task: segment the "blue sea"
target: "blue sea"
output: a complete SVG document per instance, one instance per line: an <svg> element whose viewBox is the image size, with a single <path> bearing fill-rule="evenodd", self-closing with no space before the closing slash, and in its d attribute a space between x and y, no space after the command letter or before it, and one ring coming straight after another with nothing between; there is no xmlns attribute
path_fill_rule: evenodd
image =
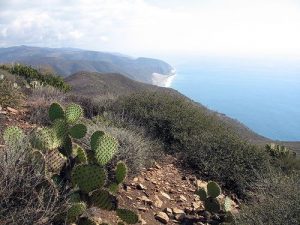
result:
<svg viewBox="0 0 300 225"><path fill-rule="evenodd" d="M173 82L171 87L177 90L196 101L211 109L225 114L230 117L238 120L257 133L269 138L276 140L289 141L300 141L300 60L284 60L278 59L274 60L260 59L238 59L204 58L195 59L173 64L177 71L177 75Z"/></svg>

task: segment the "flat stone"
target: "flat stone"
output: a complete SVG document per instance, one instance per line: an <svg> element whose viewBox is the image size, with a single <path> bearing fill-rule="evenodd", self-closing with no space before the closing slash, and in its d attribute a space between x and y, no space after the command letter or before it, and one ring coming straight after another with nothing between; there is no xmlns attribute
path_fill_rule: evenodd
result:
<svg viewBox="0 0 300 225"><path fill-rule="evenodd" d="M167 224L169 222L169 218L167 214L163 212L159 212L155 215L155 219L159 221L164 224Z"/></svg>
<svg viewBox="0 0 300 225"><path fill-rule="evenodd" d="M175 207L176 208L172 208L172 211L174 215L182 214L186 214L185 213L184 211L180 209Z"/></svg>
<svg viewBox="0 0 300 225"><path fill-rule="evenodd" d="M154 196L154 200L153 204L154 206L159 208L162 207L163 203L157 195Z"/></svg>
<svg viewBox="0 0 300 225"><path fill-rule="evenodd" d="M137 189L142 190L147 190L146 186L142 185L144 184L139 183L138 185L137 183L137 187L136 185Z"/></svg>
<svg viewBox="0 0 300 225"><path fill-rule="evenodd" d="M19 111L13 108L9 107L5 108L10 112L14 114L17 114Z"/></svg>
<svg viewBox="0 0 300 225"><path fill-rule="evenodd" d="M161 191L160 194L164 197L170 200L172 198L166 193Z"/></svg>

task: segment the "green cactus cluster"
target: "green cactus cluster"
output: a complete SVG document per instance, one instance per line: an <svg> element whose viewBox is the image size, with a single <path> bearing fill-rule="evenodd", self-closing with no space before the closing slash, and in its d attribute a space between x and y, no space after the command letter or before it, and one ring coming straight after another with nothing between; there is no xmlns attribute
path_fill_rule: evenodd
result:
<svg viewBox="0 0 300 225"><path fill-rule="evenodd" d="M92 218L86 217L88 208L93 207L97 207L103 210L115 211L120 220L120 224L134 224L138 222L138 217L136 213L130 210L118 208L118 202L116 194L120 186L126 178L128 169L125 163L121 161L117 163L115 170L115 174L108 178L108 174L105 167L112 159L118 150L118 141L113 137L108 134L101 131L97 131L92 134L90 142L90 149L85 149L77 144L73 143L75 139L83 138L86 134L87 130L86 125L78 123L83 115L83 110L78 104L70 104L64 109L59 103L53 103L49 109L49 117L52 123L49 127L36 129L30 137L30 142L32 147L31 162L44 174L46 179L58 188L62 187L72 191L68 198L69 208L63 217L61 213L56 219L63 223L75 223L78 225L98 225ZM5 144L16 143L18 139L25 137L22 130L16 127L8 127L4 133Z"/></svg>
<svg viewBox="0 0 300 225"><path fill-rule="evenodd" d="M204 206L206 211L208 211L212 213L221 213L223 210L224 214L223 217L225 222L229 222L232 221L233 217L231 212L232 208L232 201L229 197L225 197L225 201L222 201L218 198L221 194L221 189L219 185L215 182L213 181L209 181L211 182L208 182L206 187L201 187L195 192L199 197L202 202L203 200Z"/></svg>
<svg viewBox="0 0 300 225"><path fill-rule="evenodd" d="M296 153L290 150L286 147L278 144L272 143L271 144L267 144L265 147L268 153L273 157L277 158L294 157L296 156Z"/></svg>

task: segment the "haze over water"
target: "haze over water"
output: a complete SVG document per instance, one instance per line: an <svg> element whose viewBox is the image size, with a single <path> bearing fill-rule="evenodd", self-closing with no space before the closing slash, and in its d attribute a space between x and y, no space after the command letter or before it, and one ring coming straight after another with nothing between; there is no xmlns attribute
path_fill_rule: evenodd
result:
<svg viewBox="0 0 300 225"><path fill-rule="evenodd" d="M177 70L177 75L171 87L178 90L189 97L211 109L227 115L243 123L254 131L266 137L278 140L295 141L300 141L300 63L296 60L271 60L259 59L255 60L243 59L205 58L198 58L179 64L174 64Z"/></svg>

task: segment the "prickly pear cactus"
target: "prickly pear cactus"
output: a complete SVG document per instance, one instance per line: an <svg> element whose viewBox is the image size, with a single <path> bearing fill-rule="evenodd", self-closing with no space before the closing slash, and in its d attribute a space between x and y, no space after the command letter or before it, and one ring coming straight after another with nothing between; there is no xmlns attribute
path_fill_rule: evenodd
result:
<svg viewBox="0 0 300 225"><path fill-rule="evenodd" d="M209 197L204 201L204 205L205 209L206 210L213 213L217 213L221 210L221 206L219 201L215 198L211 197Z"/></svg>
<svg viewBox="0 0 300 225"><path fill-rule="evenodd" d="M105 134L103 135L97 132L93 134L91 140L91 145L92 149L95 153L95 157L98 163L103 166L107 164L113 157L117 151L118 147L118 143L117 140L113 137L107 134Z"/></svg>
<svg viewBox="0 0 300 225"><path fill-rule="evenodd" d="M79 202L81 203L76 203L72 204L70 208L68 209L67 214L67 222L70 223L74 222L86 211L87 207L85 203L83 202Z"/></svg>
<svg viewBox="0 0 300 225"><path fill-rule="evenodd" d="M208 196L212 197L213 198L217 198L221 193L221 189L219 185L215 182L214 181L210 181L209 183L208 181L207 188L207 192Z"/></svg>
<svg viewBox="0 0 300 225"><path fill-rule="evenodd" d="M73 154L76 158L79 163L87 163L88 161L88 157L86 152L83 148L78 145L76 145L73 149Z"/></svg>
<svg viewBox="0 0 300 225"><path fill-rule="evenodd" d="M116 197L107 190L103 189L99 189L92 192L90 199L92 205L102 209L111 211L112 210L116 210L118 205L118 203Z"/></svg>
<svg viewBox="0 0 300 225"><path fill-rule="evenodd" d="M69 132L70 136L76 139L80 139L84 137L85 136L87 131L87 127L83 124L77 124L75 125L69 129Z"/></svg>
<svg viewBox="0 0 300 225"><path fill-rule="evenodd" d="M201 201L205 201L207 198L207 193L205 189L205 188L202 187L198 189L195 194L197 194L200 198Z"/></svg>
<svg viewBox="0 0 300 225"><path fill-rule="evenodd" d="M5 142L6 145L11 146L12 146L22 141L25 136L22 130L19 128L15 126L11 126L6 128L3 134L3 138Z"/></svg>
<svg viewBox="0 0 300 225"><path fill-rule="evenodd" d="M105 185L107 177L106 171L101 167L97 165L87 164L80 164L75 167L72 172L72 182L77 185L78 185L79 189L85 193L88 193L99 188L101 188Z"/></svg>
<svg viewBox="0 0 300 225"><path fill-rule="evenodd" d="M43 128L39 129L35 132L33 137L31 141L31 143L33 147L42 151L51 150L57 148L61 145L61 141L59 140L55 134L52 129L48 128Z"/></svg>
<svg viewBox="0 0 300 225"><path fill-rule="evenodd" d="M137 214L130 210L126 209L121 209L121 208L116 210L117 216L122 220L128 224L133 224L138 223L139 219Z"/></svg>
<svg viewBox="0 0 300 225"><path fill-rule="evenodd" d="M60 172L67 160L62 154L57 151L53 150L48 150L45 154L46 166L47 172L56 173L54 174L59 174Z"/></svg>
<svg viewBox="0 0 300 225"><path fill-rule="evenodd" d="M80 218L78 222L78 225L100 225L92 219L87 217L82 217L84 218Z"/></svg>
<svg viewBox="0 0 300 225"><path fill-rule="evenodd" d="M73 104L68 105L65 111L65 118L67 122L67 123L72 124L76 123L83 115L83 110L80 105L72 103Z"/></svg>
<svg viewBox="0 0 300 225"><path fill-rule="evenodd" d="M55 121L57 119L64 119L64 111L62 107L59 103L52 103L49 109L49 117L51 121Z"/></svg>
<svg viewBox="0 0 300 225"><path fill-rule="evenodd" d="M121 161L119 162L118 162L116 167L115 174L116 179L117 183L117 184L121 184L126 178L128 169L125 163Z"/></svg>

